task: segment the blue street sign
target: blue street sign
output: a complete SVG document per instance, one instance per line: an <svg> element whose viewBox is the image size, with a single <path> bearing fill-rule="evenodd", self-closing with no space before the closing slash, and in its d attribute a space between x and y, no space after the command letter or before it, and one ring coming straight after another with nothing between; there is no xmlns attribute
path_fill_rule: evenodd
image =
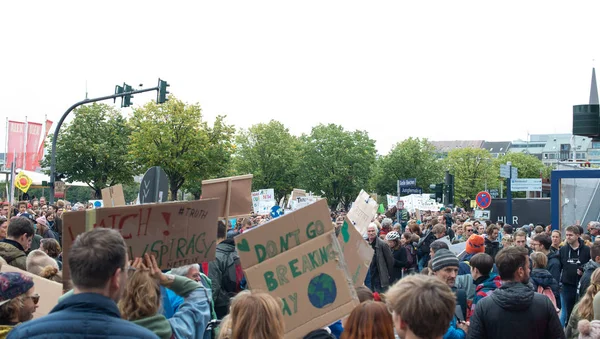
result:
<svg viewBox="0 0 600 339"><path fill-rule="evenodd" d="M422 194L422 188L418 187L401 187L400 190L400 194L402 195L421 194Z"/></svg>
<svg viewBox="0 0 600 339"><path fill-rule="evenodd" d="M403 179L399 180L398 186L401 188L405 187L415 187L416 185L416 178L410 178L408 179Z"/></svg>

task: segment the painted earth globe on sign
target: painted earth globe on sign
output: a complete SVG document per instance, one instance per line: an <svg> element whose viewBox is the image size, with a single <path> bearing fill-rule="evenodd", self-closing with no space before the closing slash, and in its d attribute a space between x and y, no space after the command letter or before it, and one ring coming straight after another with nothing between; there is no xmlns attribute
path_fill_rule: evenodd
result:
<svg viewBox="0 0 600 339"><path fill-rule="evenodd" d="M337 290L336 285L334 279L330 276L326 274L322 273L312 278L308 286L308 296L309 300L314 307L318 308L322 308L331 304L335 301L337 294Z"/></svg>

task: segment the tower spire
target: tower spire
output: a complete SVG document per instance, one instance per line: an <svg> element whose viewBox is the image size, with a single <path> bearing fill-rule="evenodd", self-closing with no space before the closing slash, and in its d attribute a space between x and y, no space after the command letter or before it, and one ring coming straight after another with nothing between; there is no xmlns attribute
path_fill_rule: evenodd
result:
<svg viewBox="0 0 600 339"><path fill-rule="evenodd" d="M589 104L598 104L600 103L598 95L597 83L596 81L595 66L592 70L592 75L591 86Z"/></svg>

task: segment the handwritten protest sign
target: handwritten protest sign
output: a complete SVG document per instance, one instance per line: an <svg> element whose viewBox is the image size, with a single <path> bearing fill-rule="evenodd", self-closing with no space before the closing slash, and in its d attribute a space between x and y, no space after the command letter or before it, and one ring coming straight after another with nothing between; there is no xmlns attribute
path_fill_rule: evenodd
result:
<svg viewBox="0 0 600 339"><path fill-rule="evenodd" d="M6 264L3 264L0 270L2 272L17 272L32 277L34 282L35 293L39 294L42 297L38 307L33 315L34 319L47 315L58 303L59 296L62 296L63 288L62 284L43 278L23 270Z"/></svg>
<svg viewBox="0 0 600 339"><path fill-rule="evenodd" d="M330 218L326 200L323 199L311 205L280 217L236 237L235 242L250 288L267 291L272 295L282 299L286 333L286 338L299 338L311 331L332 323L350 313L358 302L346 264L341 246L336 237Z"/></svg>
<svg viewBox="0 0 600 339"><path fill-rule="evenodd" d="M154 254L161 269L168 269L185 265L213 260L215 256L217 224L219 205L219 199L204 199L194 201L151 204L94 209L83 211L64 213L63 218L63 274L69 275L68 256L72 243L79 234L96 227L105 227L119 230L126 242L129 258L140 257L147 253Z"/></svg>
<svg viewBox="0 0 600 339"><path fill-rule="evenodd" d="M238 176L223 178L202 181L202 198L220 198L220 205L218 217L227 219L240 217L248 215L252 213L251 189L253 174Z"/></svg>
<svg viewBox="0 0 600 339"><path fill-rule="evenodd" d="M112 186L101 190L103 203L103 207L111 207L124 206L126 205L122 185L118 184L119 185Z"/></svg>
<svg viewBox="0 0 600 339"><path fill-rule="evenodd" d="M296 203L298 198L306 196L306 191L302 189L296 189L294 188L289 198L287 207L289 208L287 209L292 209L292 205Z"/></svg>
<svg viewBox="0 0 600 339"><path fill-rule="evenodd" d="M377 212L378 207L377 202L370 197L370 195L363 190L361 190L347 215L354 225L360 234L365 234L367 230L368 226L375 216Z"/></svg>
<svg viewBox="0 0 600 339"><path fill-rule="evenodd" d="M274 189L262 189L257 192L252 192L252 202L254 213L263 215L266 214L270 214L272 207L276 205L277 203L275 199L274 193Z"/></svg>
<svg viewBox="0 0 600 339"><path fill-rule="evenodd" d="M346 216L343 224L338 235L338 240L341 245L347 265L349 273L355 286L363 286L370 264L373 258L374 252L371 246L367 243L359 232L353 227L350 219Z"/></svg>

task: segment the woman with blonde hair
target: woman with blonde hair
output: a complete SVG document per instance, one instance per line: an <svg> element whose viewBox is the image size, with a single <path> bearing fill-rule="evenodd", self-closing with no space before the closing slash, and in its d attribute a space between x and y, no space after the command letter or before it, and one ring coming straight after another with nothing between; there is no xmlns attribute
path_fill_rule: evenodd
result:
<svg viewBox="0 0 600 339"><path fill-rule="evenodd" d="M199 339L204 338L206 326L210 319L209 294L207 290L202 284L183 276L176 276L162 273L158 265L155 257L146 254L143 261L140 257L135 259L132 266L134 273L130 273L123 295L118 304L119 309L122 318L137 324L150 330L162 339L179 338L192 338ZM159 284L184 297L184 301L173 316L168 319L159 312L161 297Z"/></svg>
<svg viewBox="0 0 600 339"><path fill-rule="evenodd" d="M223 321L219 333L219 339L284 339L284 321L281 302L270 295L263 292L246 290L240 293L233 298L230 308L230 313Z"/></svg>
<svg viewBox="0 0 600 339"><path fill-rule="evenodd" d="M580 320L586 320L590 321L594 320L593 300L600 290L600 267L593 272L590 280L590 284L586 291L584 296L580 300L574 307L565 330L566 338L577 339L579 336L578 324Z"/></svg>

